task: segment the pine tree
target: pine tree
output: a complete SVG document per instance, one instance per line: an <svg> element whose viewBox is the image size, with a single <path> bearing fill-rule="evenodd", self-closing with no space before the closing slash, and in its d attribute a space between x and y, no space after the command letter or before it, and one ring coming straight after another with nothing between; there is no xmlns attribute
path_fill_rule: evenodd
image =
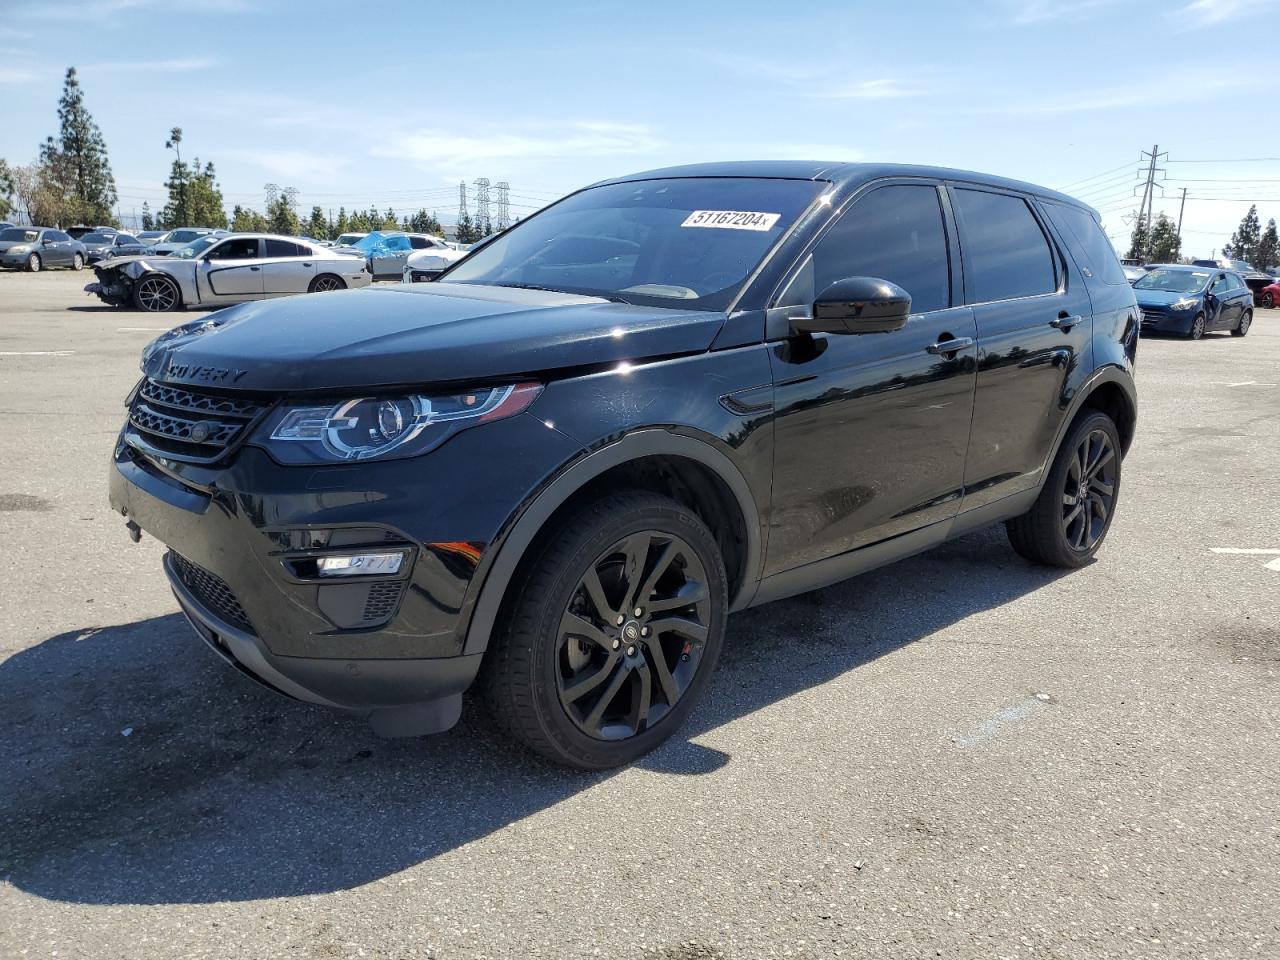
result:
<svg viewBox="0 0 1280 960"><path fill-rule="evenodd" d="M480 239L481 235L469 213L459 218L455 226L455 238L458 243L472 243Z"/></svg>
<svg viewBox="0 0 1280 960"><path fill-rule="evenodd" d="M58 109L60 131L58 137L48 137L40 151L40 162L47 169L46 177L59 199L58 221L60 225L77 222L94 225L112 222L112 208L118 197L102 133L86 108L75 67L67 69Z"/></svg>
<svg viewBox="0 0 1280 960"><path fill-rule="evenodd" d="M231 230L235 232L267 232L269 226L265 217L256 211L236 205L233 211Z"/></svg>
<svg viewBox="0 0 1280 960"><path fill-rule="evenodd" d="M1160 263L1177 263L1180 255L1180 240L1177 235L1175 223L1167 216L1162 211L1157 218L1149 238L1150 253L1149 258L1151 262Z"/></svg>
<svg viewBox="0 0 1280 960"><path fill-rule="evenodd" d="M444 231L437 218L429 213L423 207L409 219L410 229L414 232L424 233L442 237Z"/></svg>
<svg viewBox="0 0 1280 960"><path fill-rule="evenodd" d="M333 226L333 236L335 239L345 233L349 232L349 225L347 216L344 207L340 207L338 217Z"/></svg>
<svg viewBox="0 0 1280 960"><path fill-rule="evenodd" d="M1145 214L1140 213L1133 228L1129 250L1126 254L1126 258L1143 259L1147 256L1146 252L1150 245L1150 239Z"/></svg>
<svg viewBox="0 0 1280 960"><path fill-rule="evenodd" d="M1224 247L1224 256L1249 262L1255 263L1261 238L1261 230L1256 205L1252 205L1231 238L1227 247Z"/></svg>
<svg viewBox="0 0 1280 960"><path fill-rule="evenodd" d="M149 207L149 203L144 201L142 209L141 230L146 231L150 231L154 229L155 225L155 221Z"/></svg>
<svg viewBox="0 0 1280 960"><path fill-rule="evenodd" d="M268 205L266 212L267 228L269 232L291 236L295 236L301 232L301 225L286 196L282 195Z"/></svg>
<svg viewBox="0 0 1280 960"><path fill-rule="evenodd" d="M16 189L13 173L6 161L0 157L0 217L6 217L13 208L12 199Z"/></svg>
<svg viewBox="0 0 1280 960"><path fill-rule="evenodd" d="M1280 261L1280 238L1277 234L1277 227L1275 219L1269 219L1266 228L1261 235L1255 260L1251 262L1260 269L1276 266Z"/></svg>
<svg viewBox="0 0 1280 960"><path fill-rule="evenodd" d="M316 240L329 238L329 224L324 212L320 206L313 206L306 227L306 234Z"/></svg>
<svg viewBox="0 0 1280 960"><path fill-rule="evenodd" d="M226 228L227 220L220 188L216 181L213 163L207 163L202 170L198 157L193 162L187 186L187 203L188 217L193 225L217 228Z"/></svg>

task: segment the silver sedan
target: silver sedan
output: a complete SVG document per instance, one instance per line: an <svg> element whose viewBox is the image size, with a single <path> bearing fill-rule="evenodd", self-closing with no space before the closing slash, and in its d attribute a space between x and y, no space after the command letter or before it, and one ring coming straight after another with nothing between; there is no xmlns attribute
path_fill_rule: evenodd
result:
<svg viewBox="0 0 1280 960"><path fill-rule="evenodd" d="M84 288L107 303L119 306L130 304L143 311L162 312L189 306L219 306L250 300L367 286L372 280L364 260L340 254L298 238L261 234L238 234L222 237L204 236L166 257L137 256L104 260L93 267L99 281Z"/></svg>

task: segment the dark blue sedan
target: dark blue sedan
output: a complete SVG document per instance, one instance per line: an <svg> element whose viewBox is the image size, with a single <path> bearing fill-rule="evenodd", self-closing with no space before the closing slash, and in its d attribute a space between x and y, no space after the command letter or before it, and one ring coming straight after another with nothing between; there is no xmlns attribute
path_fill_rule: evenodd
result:
<svg viewBox="0 0 1280 960"><path fill-rule="evenodd" d="M1198 340L1206 331L1228 330L1235 336L1245 336L1252 321L1253 295L1240 275L1232 271L1196 266L1162 265L1152 269L1132 285L1143 316L1142 332L1175 333Z"/></svg>

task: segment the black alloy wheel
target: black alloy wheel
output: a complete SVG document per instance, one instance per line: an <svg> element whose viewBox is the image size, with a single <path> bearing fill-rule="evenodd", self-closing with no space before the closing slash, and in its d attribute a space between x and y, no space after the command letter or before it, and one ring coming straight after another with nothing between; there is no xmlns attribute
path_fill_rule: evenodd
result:
<svg viewBox="0 0 1280 960"><path fill-rule="evenodd" d="M687 506L653 491L626 489L587 496L556 514L548 523L511 585L487 651L477 685L491 716L511 735L551 762L582 769L601 770L626 764L652 750L675 732L692 710L715 667L723 640L728 607L728 584L718 542L701 518Z"/></svg>
<svg viewBox="0 0 1280 960"><path fill-rule="evenodd" d="M1086 552L1098 544L1106 530L1114 506L1117 451L1109 435L1101 429L1091 431L1078 445L1073 459L1069 462L1062 494L1062 530L1067 543L1076 551Z"/></svg>
<svg viewBox="0 0 1280 960"><path fill-rule="evenodd" d="M1036 563L1068 569L1077 568L1087 564L1103 543L1116 510L1121 479L1122 450L1117 426L1105 412L1085 408L1071 425L1058 450L1035 502L1026 514L1005 522L1010 543L1019 554Z"/></svg>
<svg viewBox="0 0 1280 960"><path fill-rule="evenodd" d="M1262 294L1262 304L1266 309L1274 308L1275 304L1273 292L1268 291Z"/></svg>
<svg viewBox="0 0 1280 960"><path fill-rule="evenodd" d="M556 654L558 698L575 726L586 735L603 740L627 739L650 729L676 706L701 666L711 617L706 569L691 546L676 535L657 530L642 530L608 547L587 569L574 590L561 622Z"/></svg>
<svg viewBox="0 0 1280 960"><path fill-rule="evenodd" d="M330 274L323 274L314 279L310 286L310 292L328 292L336 290L345 289L345 284L340 278Z"/></svg>

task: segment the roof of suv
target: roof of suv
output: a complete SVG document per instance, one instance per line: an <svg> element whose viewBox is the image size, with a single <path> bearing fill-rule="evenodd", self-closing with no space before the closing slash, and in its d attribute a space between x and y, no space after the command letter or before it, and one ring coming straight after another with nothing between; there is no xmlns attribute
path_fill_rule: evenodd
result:
<svg viewBox="0 0 1280 960"><path fill-rule="evenodd" d="M821 180L843 185L887 177L916 177L945 178L1016 190L1087 207L1081 201L1045 187L997 176L949 168L906 164L882 163L854 163L807 161L733 161L694 164L655 169L606 180L594 185L653 179L688 177L734 177Z"/></svg>

